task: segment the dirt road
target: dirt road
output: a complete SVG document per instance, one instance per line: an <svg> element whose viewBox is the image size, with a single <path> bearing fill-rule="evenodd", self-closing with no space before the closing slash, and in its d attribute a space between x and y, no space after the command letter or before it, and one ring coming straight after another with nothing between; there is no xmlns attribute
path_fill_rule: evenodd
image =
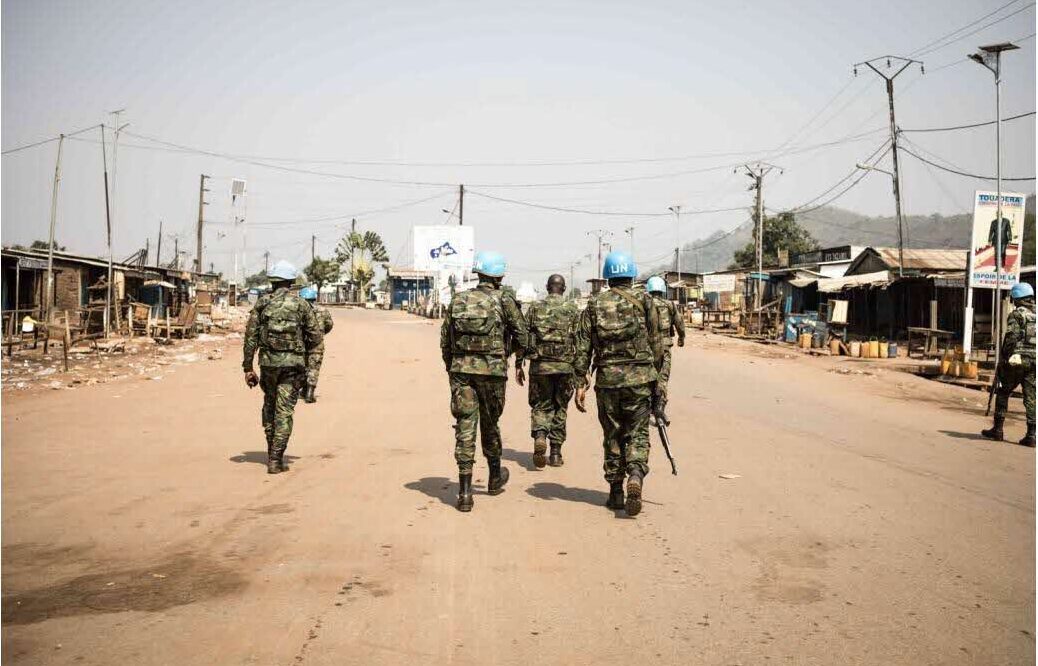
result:
<svg viewBox="0 0 1038 666"><path fill-rule="evenodd" d="M480 461L474 512L457 513L451 418L434 323L398 313L338 311L316 405L298 406L288 475L267 476L258 415L261 395L241 384L239 348L230 348L220 360L187 366L156 381L136 379L66 391L5 396L3 416L3 659L20 664L950 664L1033 664L1035 613L1035 453L1019 447L979 441L981 394L899 374L868 375L831 373L833 363L700 334L676 354L670 412L680 476L671 477L660 447L654 446L644 512L635 520L606 509L597 419L572 411L563 469L532 470L525 390L511 382L502 427L511 481L501 497L483 495L487 467ZM1017 401L1010 433L1018 439L1022 429Z"/></svg>

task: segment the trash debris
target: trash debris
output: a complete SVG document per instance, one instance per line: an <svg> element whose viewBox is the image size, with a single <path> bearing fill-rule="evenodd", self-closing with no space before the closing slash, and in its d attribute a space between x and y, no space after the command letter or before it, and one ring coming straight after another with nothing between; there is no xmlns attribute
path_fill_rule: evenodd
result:
<svg viewBox="0 0 1038 666"><path fill-rule="evenodd" d="M723 474L719 474L719 478L724 479L737 479L742 477L738 474L724 473Z"/></svg>

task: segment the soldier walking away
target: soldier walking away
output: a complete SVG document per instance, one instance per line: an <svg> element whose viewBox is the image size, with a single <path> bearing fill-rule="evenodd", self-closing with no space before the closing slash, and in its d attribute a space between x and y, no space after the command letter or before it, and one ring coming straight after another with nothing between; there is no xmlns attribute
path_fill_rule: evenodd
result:
<svg viewBox="0 0 1038 666"><path fill-rule="evenodd" d="M289 262L278 261L267 274L272 286L272 292L260 298L251 311L245 332L243 369L246 383L250 388L260 385L264 395L262 422L266 437L268 457L267 472L272 475L289 470L283 458L293 428L293 412L314 360L312 353L322 344L323 335L313 308L292 288L298 272ZM257 350L259 354L260 375L254 373L253 360Z"/></svg>
<svg viewBox="0 0 1038 666"><path fill-rule="evenodd" d="M317 303L318 293L316 288L308 286L300 290L300 296L312 306L322 331L322 341L308 354L307 373L307 382L303 392L303 398L306 403L316 403L316 396L315 392L323 359L325 349L323 337L332 331L333 321L331 314L327 308L321 306Z"/></svg>
<svg viewBox="0 0 1038 666"><path fill-rule="evenodd" d="M529 327L530 361L528 398L531 409L531 436L534 440L533 462L538 469L543 469L546 463L554 467L563 466L561 450L566 438L567 407L574 393L574 363L576 352L576 331L579 313L575 303L564 298L566 284L562 275L555 274L548 277L546 298L531 305L525 319ZM526 379L521 355L516 358L516 379L521 387ZM550 456L545 457L550 440Z"/></svg>
<svg viewBox="0 0 1038 666"><path fill-rule="evenodd" d="M657 310L663 351L661 363L657 368L659 376L657 383L655 396L657 417L662 418L665 424L669 424L669 419L666 414L665 410L668 398L668 389L672 360L672 348L674 344L674 337L676 332L678 346L683 347L685 343L685 323L675 304L666 298L666 284L663 278L654 275L647 282L646 287Z"/></svg>
<svg viewBox="0 0 1038 666"><path fill-rule="evenodd" d="M508 469L501 467L502 444L498 421L504 407L507 376L508 340L514 338L519 354L523 354L528 346L527 327L514 299L503 293L500 284L506 270L505 257L495 252L480 252L475 257L473 271L480 281L474 289L456 293L452 299L441 326L440 343L442 356L450 382L452 414L455 418L455 458L459 471L459 494L456 507L465 513L473 508L472 485L472 472L475 459L475 439L478 426L483 452L489 465L488 495L501 494L509 477Z"/></svg>
<svg viewBox="0 0 1038 666"><path fill-rule="evenodd" d="M589 366L596 368L595 389L599 420L603 430L604 471L611 490L606 506L612 509L624 509L630 517L641 512L644 480L649 471L649 418L654 384L657 380L662 351L657 310L647 292L633 291L632 282L637 275L637 266L626 252L615 251L608 254L603 265L603 276L608 282L609 289L592 297L579 320L575 374L577 384L575 404L582 413L586 411L585 404ZM627 478L626 500L624 494L625 474Z"/></svg>
<svg viewBox="0 0 1038 666"><path fill-rule="evenodd" d="M1036 341L1035 328L1036 320L1034 290L1028 283L1018 283L1011 288L1010 295L1015 308L1008 316L1006 329L1001 346L1001 355L995 380L997 387L993 428L983 430L981 434L986 438L1001 441L1004 435L1003 428L1010 395L1017 386L1021 386L1026 417L1026 434L1018 443L1023 446L1035 448L1035 393Z"/></svg>

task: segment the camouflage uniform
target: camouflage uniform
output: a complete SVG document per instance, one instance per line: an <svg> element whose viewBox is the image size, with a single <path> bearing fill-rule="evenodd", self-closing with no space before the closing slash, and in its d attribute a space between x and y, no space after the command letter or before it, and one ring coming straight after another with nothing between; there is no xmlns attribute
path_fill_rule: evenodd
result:
<svg viewBox="0 0 1038 666"><path fill-rule="evenodd" d="M440 343L442 357L449 376L451 392L451 411L456 420L455 458L461 474L470 474L475 460L475 439L478 425L484 456L489 460L500 460L502 447L498 421L504 407L507 372L507 338L514 338L519 349L526 350L528 340L526 323L514 299L490 282L481 282L476 288L455 294L441 324Z"/></svg>
<svg viewBox="0 0 1038 666"><path fill-rule="evenodd" d="M260 298L251 311L245 332L243 370L247 372L253 371L253 357L259 351L260 385L264 394L262 421L267 440L268 454L280 457L286 449L292 431L294 408L309 373L313 371L314 359L312 353L323 341L323 335L313 308L292 289L280 288Z"/></svg>
<svg viewBox="0 0 1038 666"><path fill-rule="evenodd" d="M681 347L683 346L685 337L685 323L675 304L664 297L652 294L652 300L657 310L663 351L661 362L657 368L659 375L656 389L657 397L661 404L661 408L665 406L668 398L668 387L672 361L671 357L674 344L674 336L676 332Z"/></svg>
<svg viewBox="0 0 1038 666"><path fill-rule="evenodd" d="M1035 347L1036 342L1035 329L1036 318L1034 302L1026 302L1021 304L1009 314L1001 348L1002 359L999 372L997 394L995 405L995 419L1004 418L1008 408L1008 402L1013 390L1018 386L1022 386L1023 398L1027 424L1035 425ZM1009 365L1007 359L1014 354L1020 354L1023 363L1015 366Z"/></svg>
<svg viewBox="0 0 1038 666"><path fill-rule="evenodd" d="M575 363L575 377L579 387L586 387L588 370L593 361L597 371L595 387L599 421L603 429L604 466L605 479L611 483L624 480L624 475L638 469L644 477L649 471L649 420L653 387L658 377L657 369L662 355L657 311L650 296L644 292L637 292L626 286L612 286L607 290L593 296L581 316L577 332L577 353Z"/></svg>
<svg viewBox="0 0 1038 666"><path fill-rule="evenodd" d="M331 332L334 324L330 311L322 306L312 303L311 305L322 331L322 340L315 348L310 351L307 357L307 383L313 386L317 385L322 364L325 348L323 336Z"/></svg>
<svg viewBox="0 0 1038 666"><path fill-rule="evenodd" d="M553 445L561 445L566 439L567 408L574 392L573 365L576 353L575 335L579 313L575 303L557 294L548 294L544 300L531 305L526 319L529 326L530 340L530 361L528 398L531 409L531 436L535 438L540 435L549 438ZM516 363L521 365L522 357Z"/></svg>

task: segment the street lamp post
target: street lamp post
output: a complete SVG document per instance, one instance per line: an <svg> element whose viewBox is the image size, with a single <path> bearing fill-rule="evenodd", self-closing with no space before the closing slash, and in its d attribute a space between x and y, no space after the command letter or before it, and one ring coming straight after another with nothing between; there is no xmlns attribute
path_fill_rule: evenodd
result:
<svg viewBox="0 0 1038 666"><path fill-rule="evenodd" d="M681 271L681 257L680 234L680 221L681 205L668 206L668 210L674 214L675 218L675 265L677 276L677 287L678 305L680 308L682 294L684 287Z"/></svg>
<svg viewBox="0 0 1038 666"><path fill-rule="evenodd" d="M991 71L995 79L996 115L996 179L997 183L995 263L995 287L993 299L993 310L992 333L994 343L996 362L1000 354L1002 319L1002 279L1001 275L1004 259L1002 255L1002 167L1001 134L1001 102L1000 98L1001 82L1001 52L1015 50L1020 47L1008 42L979 47L979 53L970 54L969 58ZM964 351L968 354L971 348L971 340L964 340ZM972 298L967 309L967 315L972 317ZM968 294L972 291L967 283ZM972 257L970 263L972 269Z"/></svg>

